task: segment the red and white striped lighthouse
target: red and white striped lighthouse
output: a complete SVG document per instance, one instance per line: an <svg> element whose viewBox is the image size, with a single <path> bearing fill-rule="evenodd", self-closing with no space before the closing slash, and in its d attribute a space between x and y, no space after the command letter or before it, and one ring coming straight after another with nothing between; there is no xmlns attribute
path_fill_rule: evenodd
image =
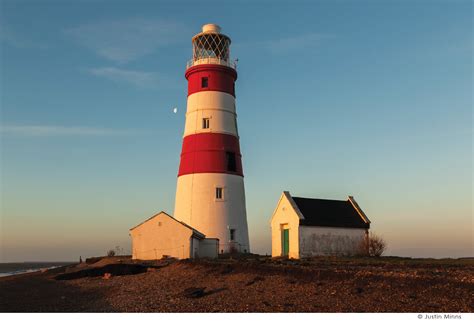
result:
<svg viewBox="0 0 474 321"><path fill-rule="evenodd" d="M236 65L230 58L230 38L220 32L220 26L213 24L207 24L202 27L202 32L192 37L193 49L193 58L188 62L185 76L188 81L188 91L186 121L178 177L174 217L203 233L209 238L219 238L220 252L230 252L234 251L249 252L249 244L242 165L236 117L235 92L235 82L237 78Z"/></svg>

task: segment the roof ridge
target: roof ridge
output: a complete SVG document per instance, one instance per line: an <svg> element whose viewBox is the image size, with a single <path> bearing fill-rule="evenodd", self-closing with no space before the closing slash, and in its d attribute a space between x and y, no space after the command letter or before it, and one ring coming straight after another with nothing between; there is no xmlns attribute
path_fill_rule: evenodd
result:
<svg viewBox="0 0 474 321"><path fill-rule="evenodd" d="M205 234L204 234L191 226L187 224L182 221L177 220L175 217L170 215L164 211L160 211L149 218L143 221L137 225L129 229L130 231L147 222L159 215L164 214L175 221L190 229L194 232L201 235L205 238Z"/></svg>
<svg viewBox="0 0 474 321"><path fill-rule="evenodd" d="M340 200L328 199L316 198L300 197L296 196L292 196L292 198L297 198L302 199L313 200L330 201L347 202L349 201L347 200Z"/></svg>
<svg viewBox="0 0 474 321"><path fill-rule="evenodd" d="M349 196L348 199L348 200L355 209L357 212L365 222L370 224L371 222L368 218L365 213L360 207L357 202L354 198L353 196Z"/></svg>

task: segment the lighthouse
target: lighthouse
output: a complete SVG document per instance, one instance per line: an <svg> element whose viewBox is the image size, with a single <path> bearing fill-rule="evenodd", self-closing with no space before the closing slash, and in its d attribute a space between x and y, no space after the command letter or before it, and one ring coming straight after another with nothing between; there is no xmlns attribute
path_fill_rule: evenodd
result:
<svg viewBox="0 0 474 321"><path fill-rule="evenodd" d="M215 24L207 24L202 27L202 31L192 38L193 57L187 64L185 75L188 82L187 110L177 183L174 217L178 220L205 234L207 238L217 238L219 242L219 253L240 252L250 252L246 211L243 168L237 126L235 83L237 76L236 65L230 56L230 38L221 33L221 28Z"/></svg>

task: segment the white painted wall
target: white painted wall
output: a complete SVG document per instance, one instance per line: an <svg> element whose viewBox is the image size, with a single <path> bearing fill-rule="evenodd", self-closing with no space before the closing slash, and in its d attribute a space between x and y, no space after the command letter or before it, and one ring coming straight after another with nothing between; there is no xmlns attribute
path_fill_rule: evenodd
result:
<svg viewBox="0 0 474 321"><path fill-rule="evenodd" d="M184 136L205 132L224 133L238 136L237 127L235 108L235 98L231 95L226 93L215 91L204 91L195 93L189 96L187 109ZM202 118L210 118L210 127L207 129L202 129Z"/></svg>
<svg viewBox="0 0 474 321"><path fill-rule="evenodd" d="M299 217L289 199L283 194L282 194L273 215L271 219L272 239L272 256L277 257L283 255L282 238L282 230L288 228L289 228L289 258L299 258Z"/></svg>
<svg viewBox="0 0 474 321"><path fill-rule="evenodd" d="M230 240L230 229L236 229L235 239L241 246L240 250L250 252L249 243L246 213L244 184L243 177L235 175L216 173L198 173L178 176L177 187L174 216L177 220L182 221L204 234L209 238L218 238L221 251L228 252ZM215 200L215 188L219 186L224 188L224 200Z"/></svg>
<svg viewBox="0 0 474 321"><path fill-rule="evenodd" d="M186 120L184 136L201 133L222 133L237 136L237 129L236 118L235 114L226 111L211 109L206 109L202 110L197 110L191 113L187 113ZM209 128L205 129L202 128L202 122L203 118L209 118Z"/></svg>
<svg viewBox="0 0 474 321"><path fill-rule="evenodd" d="M224 110L232 113L236 113L235 101L235 97L228 93L217 91L209 91L202 91L194 93L188 96L187 101L187 113L193 112L198 109L209 109Z"/></svg>
<svg viewBox="0 0 474 321"><path fill-rule="evenodd" d="M181 259L189 258L191 253L190 242L192 234L192 230L165 214L159 214L138 226L130 230L130 234L132 239L132 259L149 260L160 259L165 255Z"/></svg>
<svg viewBox="0 0 474 321"><path fill-rule="evenodd" d="M365 236L366 229L350 228L320 227L314 226L301 226L300 224L299 231L300 257L305 257L319 255L352 255L356 254L359 244Z"/></svg>

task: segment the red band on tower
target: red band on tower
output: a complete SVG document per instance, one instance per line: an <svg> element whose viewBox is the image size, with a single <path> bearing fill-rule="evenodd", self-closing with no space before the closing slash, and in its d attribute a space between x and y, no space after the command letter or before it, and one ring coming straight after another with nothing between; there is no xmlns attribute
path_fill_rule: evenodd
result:
<svg viewBox="0 0 474 321"><path fill-rule="evenodd" d="M235 90L234 85L237 78L237 74L235 70L226 66L210 64L200 64L202 65L197 65L190 68L186 71L185 76L188 81L188 96L194 93L202 91L219 91L231 94L235 97ZM207 81L202 79L207 78Z"/></svg>
<svg viewBox="0 0 474 321"><path fill-rule="evenodd" d="M232 135L216 133L203 133L186 136L183 140L183 144L179 171L178 176L196 173L223 173L243 176L241 157L238 138Z"/></svg>

